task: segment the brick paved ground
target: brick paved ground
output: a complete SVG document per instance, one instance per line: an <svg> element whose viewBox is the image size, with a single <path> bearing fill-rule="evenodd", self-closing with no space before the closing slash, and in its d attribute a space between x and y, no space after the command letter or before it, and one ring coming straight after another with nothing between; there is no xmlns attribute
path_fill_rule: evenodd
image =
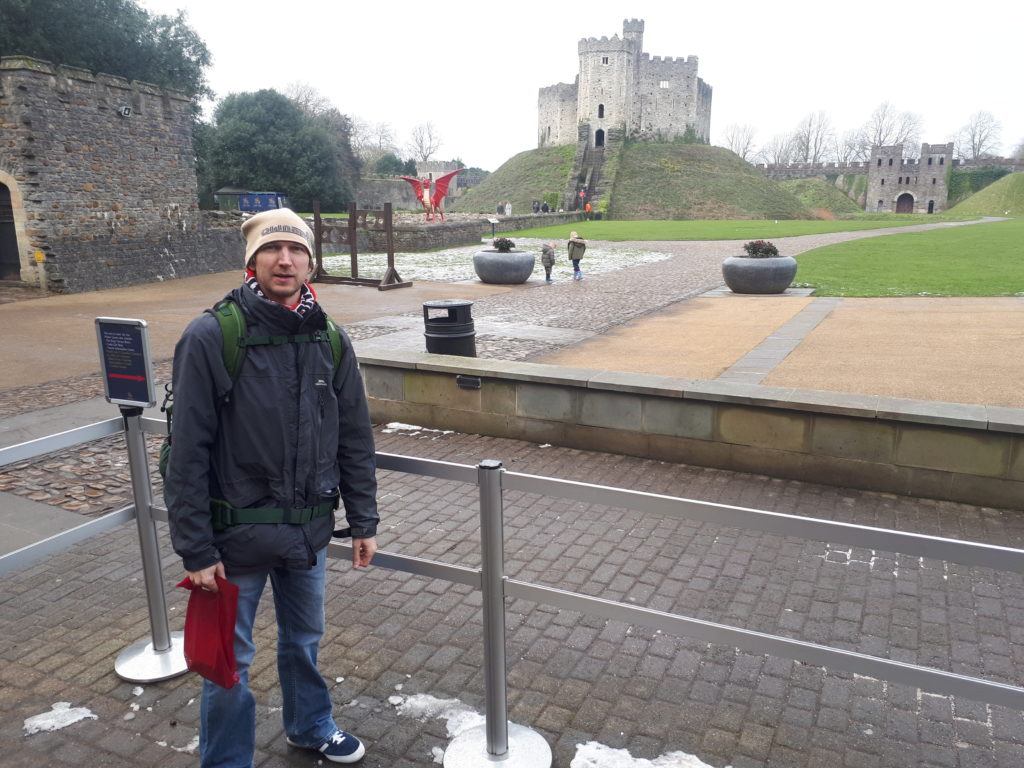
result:
<svg viewBox="0 0 1024 768"><path fill-rule="evenodd" d="M539 729L554 747L557 766L568 766L577 744L593 739L649 759L674 749L694 753L713 766L1018 766L1024 763L1024 720L1019 713L771 657L764 657L517 601L508 606L510 717ZM594 595L1018 683L1024 670L1024 593L1021 576L766 535L515 493L506 493L507 572L511 576ZM192 765L195 755L173 751L187 746L196 734L198 684L192 676L146 687L138 698L111 671L117 651L149 631L133 528L131 524L0 581L1 762L5 765ZM331 684L340 720L369 741L368 766L430 766L432 748L446 744L444 721L418 722L397 714L388 697L422 692L482 708L480 597L467 588L378 569L355 574L341 562L332 563L322 670ZM385 434L378 431L379 450L468 463L497 456L511 469L841 520L1022 546L1024 525L1018 513L833 488L471 435ZM382 545L387 550L472 566L479 564L474 487L387 472L381 473ZM275 634L269 610L257 621L260 648L252 678L259 702L258 765L314 765L312 757L283 745L272 651ZM99 717L54 733L22 736L22 721L59 701L88 707ZM172 628L180 628L185 595L170 592ZM166 585L174 581L178 567L165 549Z"/></svg>

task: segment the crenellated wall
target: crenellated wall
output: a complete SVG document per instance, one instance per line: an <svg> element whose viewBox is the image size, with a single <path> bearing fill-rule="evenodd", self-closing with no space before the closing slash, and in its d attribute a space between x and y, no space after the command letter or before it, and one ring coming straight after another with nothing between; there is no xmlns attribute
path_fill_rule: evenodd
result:
<svg viewBox="0 0 1024 768"><path fill-rule="evenodd" d="M683 135L689 128L706 141L709 137L712 88L697 76L698 57L653 57L643 52L644 21L637 19L628 19L623 22L622 36L581 39L578 44L579 69L575 85L559 84L540 89L538 101L538 147L576 143L581 125L588 125L588 133L584 138L589 146L599 146L598 135L607 136L612 130L627 136L675 137ZM570 107L569 101L575 95L575 107Z"/></svg>

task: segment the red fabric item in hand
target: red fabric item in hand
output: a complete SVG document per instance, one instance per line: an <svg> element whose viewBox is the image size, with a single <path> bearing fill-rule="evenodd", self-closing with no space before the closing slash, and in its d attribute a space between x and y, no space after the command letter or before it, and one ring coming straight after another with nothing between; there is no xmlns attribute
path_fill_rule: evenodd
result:
<svg viewBox="0 0 1024 768"><path fill-rule="evenodd" d="M214 593L193 585L187 576L177 586L190 590L184 630L184 653L188 669L224 688L231 689L239 680L234 649L234 633L237 611L239 588L235 585L217 576L216 581L219 591Z"/></svg>

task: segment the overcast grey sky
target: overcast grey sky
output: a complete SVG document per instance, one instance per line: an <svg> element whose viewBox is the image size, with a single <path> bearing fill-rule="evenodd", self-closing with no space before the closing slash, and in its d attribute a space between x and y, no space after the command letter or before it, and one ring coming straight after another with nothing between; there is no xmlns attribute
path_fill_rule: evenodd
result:
<svg viewBox="0 0 1024 768"><path fill-rule="evenodd" d="M839 132L859 126L882 100L923 116L923 142L947 142L976 110L989 110L1001 122L1003 154L1024 139L1024 106L1020 32L1024 27L1024 4L1020 0L916 3L867 0L849 3L796 0L692 2L486 2L371 2L316 2L312 0L225 2L221 0L140 0L148 10L167 14L182 8L214 56L208 79L218 98L233 92L285 87L296 80L313 85L345 113L372 122L389 122L402 145L417 122L432 121L443 139L438 159L461 157L467 165L493 170L515 153L536 146L538 87L572 81L578 69L577 42L582 37L620 35L623 17L645 19L645 50L655 56L699 56L701 77L713 87L712 143L721 144L726 126L745 121L757 126L757 144L792 128L809 111L826 110Z"/></svg>

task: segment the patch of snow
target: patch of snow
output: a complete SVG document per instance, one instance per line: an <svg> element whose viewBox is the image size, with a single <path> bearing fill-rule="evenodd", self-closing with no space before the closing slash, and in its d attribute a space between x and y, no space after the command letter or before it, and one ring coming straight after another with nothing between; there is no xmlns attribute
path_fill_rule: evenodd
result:
<svg viewBox="0 0 1024 768"><path fill-rule="evenodd" d="M393 703L391 699L404 699L396 705L398 714L423 720L436 718L446 720L448 737L453 738L465 731L484 724L485 717L469 707L458 699L441 699L425 694L417 694L407 697L391 697L388 703Z"/></svg>
<svg viewBox="0 0 1024 768"><path fill-rule="evenodd" d="M398 684L393 688L397 691L401 691L403 688L403 684Z"/></svg>
<svg viewBox="0 0 1024 768"><path fill-rule="evenodd" d="M340 676L338 677L336 677L335 681L336 683L340 683L344 682L345 678Z"/></svg>
<svg viewBox="0 0 1024 768"><path fill-rule="evenodd" d="M422 426L407 424L399 422L392 422L385 425L381 432L385 434L393 434L399 432L410 432L412 436L416 436L422 433L433 433L442 436L455 433L451 430L442 430L422 427Z"/></svg>
<svg viewBox="0 0 1024 768"><path fill-rule="evenodd" d="M137 697L141 695L144 691L144 688L140 686L137 686L132 689L132 694Z"/></svg>
<svg viewBox="0 0 1024 768"><path fill-rule="evenodd" d="M138 712L140 709L140 705L136 703L133 702L129 704L130 709L134 712Z"/></svg>
<svg viewBox="0 0 1024 768"><path fill-rule="evenodd" d="M585 744L578 744L576 754L570 763L568 768L713 768L695 756L681 751L666 753L652 760L632 757L627 749L615 749L592 741Z"/></svg>
<svg viewBox="0 0 1024 768"><path fill-rule="evenodd" d="M550 448L551 446L551 444L547 443L537 446L540 448Z"/></svg>
<svg viewBox="0 0 1024 768"><path fill-rule="evenodd" d="M434 764L443 764L445 750L438 747L433 747L431 751L432 756Z"/></svg>
<svg viewBox="0 0 1024 768"><path fill-rule="evenodd" d="M182 747L171 747L175 751L181 753L193 754L199 745L200 736L196 734L189 743Z"/></svg>
<svg viewBox="0 0 1024 768"><path fill-rule="evenodd" d="M396 695L388 698L388 703L396 707L403 703L405 697Z"/></svg>
<svg viewBox="0 0 1024 768"><path fill-rule="evenodd" d="M190 698L186 706L190 706L195 702L195 698Z"/></svg>
<svg viewBox="0 0 1024 768"><path fill-rule="evenodd" d="M66 727L85 719L97 719L99 718L88 709L83 707L71 707L70 702L57 702L52 705L51 711L39 714L24 720L23 727L26 736L45 731L55 731Z"/></svg>

